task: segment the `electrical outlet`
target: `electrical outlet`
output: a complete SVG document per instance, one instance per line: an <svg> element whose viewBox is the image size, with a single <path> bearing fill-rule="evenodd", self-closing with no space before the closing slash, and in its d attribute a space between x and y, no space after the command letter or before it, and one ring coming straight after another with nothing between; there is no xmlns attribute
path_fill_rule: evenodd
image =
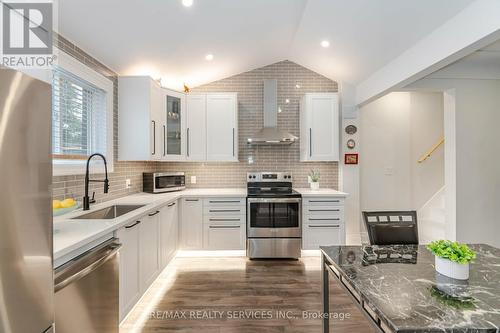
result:
<svg viewBox="0 0 500 333"><path fill-rule="evenodd" d="M126 179L126 188L131 188L131 180L130 179Z"/></svg>
<svg viewBox="0 0 500 333"><path fill-rule="evenodd" d="M384 175L388 176L392 176L394 173L394 169L391 167L385 167L384 171Z"/></svg>
<svg viewBox="0 0 500 333"><path fill-rule="evenodd" d="M197 178L196 180L196 176L191 176L190 179L191 184L196 184Z"/></svg>

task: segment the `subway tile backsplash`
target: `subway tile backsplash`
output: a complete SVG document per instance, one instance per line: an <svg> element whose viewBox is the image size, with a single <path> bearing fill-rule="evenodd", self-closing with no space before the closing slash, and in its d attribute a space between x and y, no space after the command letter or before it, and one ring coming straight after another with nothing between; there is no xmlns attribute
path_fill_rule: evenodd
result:
<svg viewBox="0 0 500 333"><path fill-rule="evenodd" d="M263 79L278 79L278 103L282 111L278 116L278 127L299 136L299 105L301 96L307 92L336 92L338 88L337 83L327 78L290 61L283 61L194 88L193 92L238 92L239 140L239 162L226 162L222 163L208 162L204 163L184 162L122 162L116 161L118 142L117 74L73 44L61 36L56 36L55 41L56 46L98 72L110 78L114 85L114 148L115 153L114 172L110 174L110 191L105 196L102 192L102 184L91 184L90 194L95 191L98 202L114 199L142 191L142 172L161 171L186 171L187 187L246 187L246 171L292 171L294 187L307 187L307 175L312 168L321 172L321 187L338 188L338 162L299 162L299 142L289 146L248 146L245 140L263 126ZM58 200L68 197L82 198L84 189L84 175L53 177L53 197ZM126 179L131 179L132 188L126 188L125 183ZM196 176L196 184L190 184L190 176ZM93 175L93 177L102 177L102 175Z"/></svg>

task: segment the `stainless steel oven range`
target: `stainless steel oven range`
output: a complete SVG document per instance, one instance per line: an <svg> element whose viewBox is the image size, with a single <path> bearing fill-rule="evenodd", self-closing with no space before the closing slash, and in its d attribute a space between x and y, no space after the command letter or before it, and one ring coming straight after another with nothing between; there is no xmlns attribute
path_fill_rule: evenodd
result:
<svg viewBox="0 0 500 333"><path fill-rule="evenodd" d="M301 218L301 195L292 189L292 175L288 172L253 172L247 174L247 257L252 258L299 258L301 254L302 223Z"/></svg>

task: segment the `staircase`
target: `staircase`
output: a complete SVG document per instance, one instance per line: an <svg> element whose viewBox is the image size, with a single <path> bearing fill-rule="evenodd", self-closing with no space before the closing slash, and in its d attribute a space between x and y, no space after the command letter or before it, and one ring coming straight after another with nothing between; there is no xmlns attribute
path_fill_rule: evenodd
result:
<svg viewBox="0 0 500 333"><path fill-rule="evenodd" d="M417 212L419 233L419 242L422 244L427 244L435 240L441 239L445 239L445 187L443 187L435 193Z"/></svg>

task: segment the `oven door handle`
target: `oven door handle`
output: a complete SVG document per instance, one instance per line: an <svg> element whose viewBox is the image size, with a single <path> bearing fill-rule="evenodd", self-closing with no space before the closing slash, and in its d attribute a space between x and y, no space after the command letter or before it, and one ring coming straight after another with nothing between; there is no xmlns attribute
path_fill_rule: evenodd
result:
<svg viewBox="0 0 500 333"><path fill-rule="evenodd" d="M248 198L248 203L299 203L303 200L300 198Z"/></svg>

